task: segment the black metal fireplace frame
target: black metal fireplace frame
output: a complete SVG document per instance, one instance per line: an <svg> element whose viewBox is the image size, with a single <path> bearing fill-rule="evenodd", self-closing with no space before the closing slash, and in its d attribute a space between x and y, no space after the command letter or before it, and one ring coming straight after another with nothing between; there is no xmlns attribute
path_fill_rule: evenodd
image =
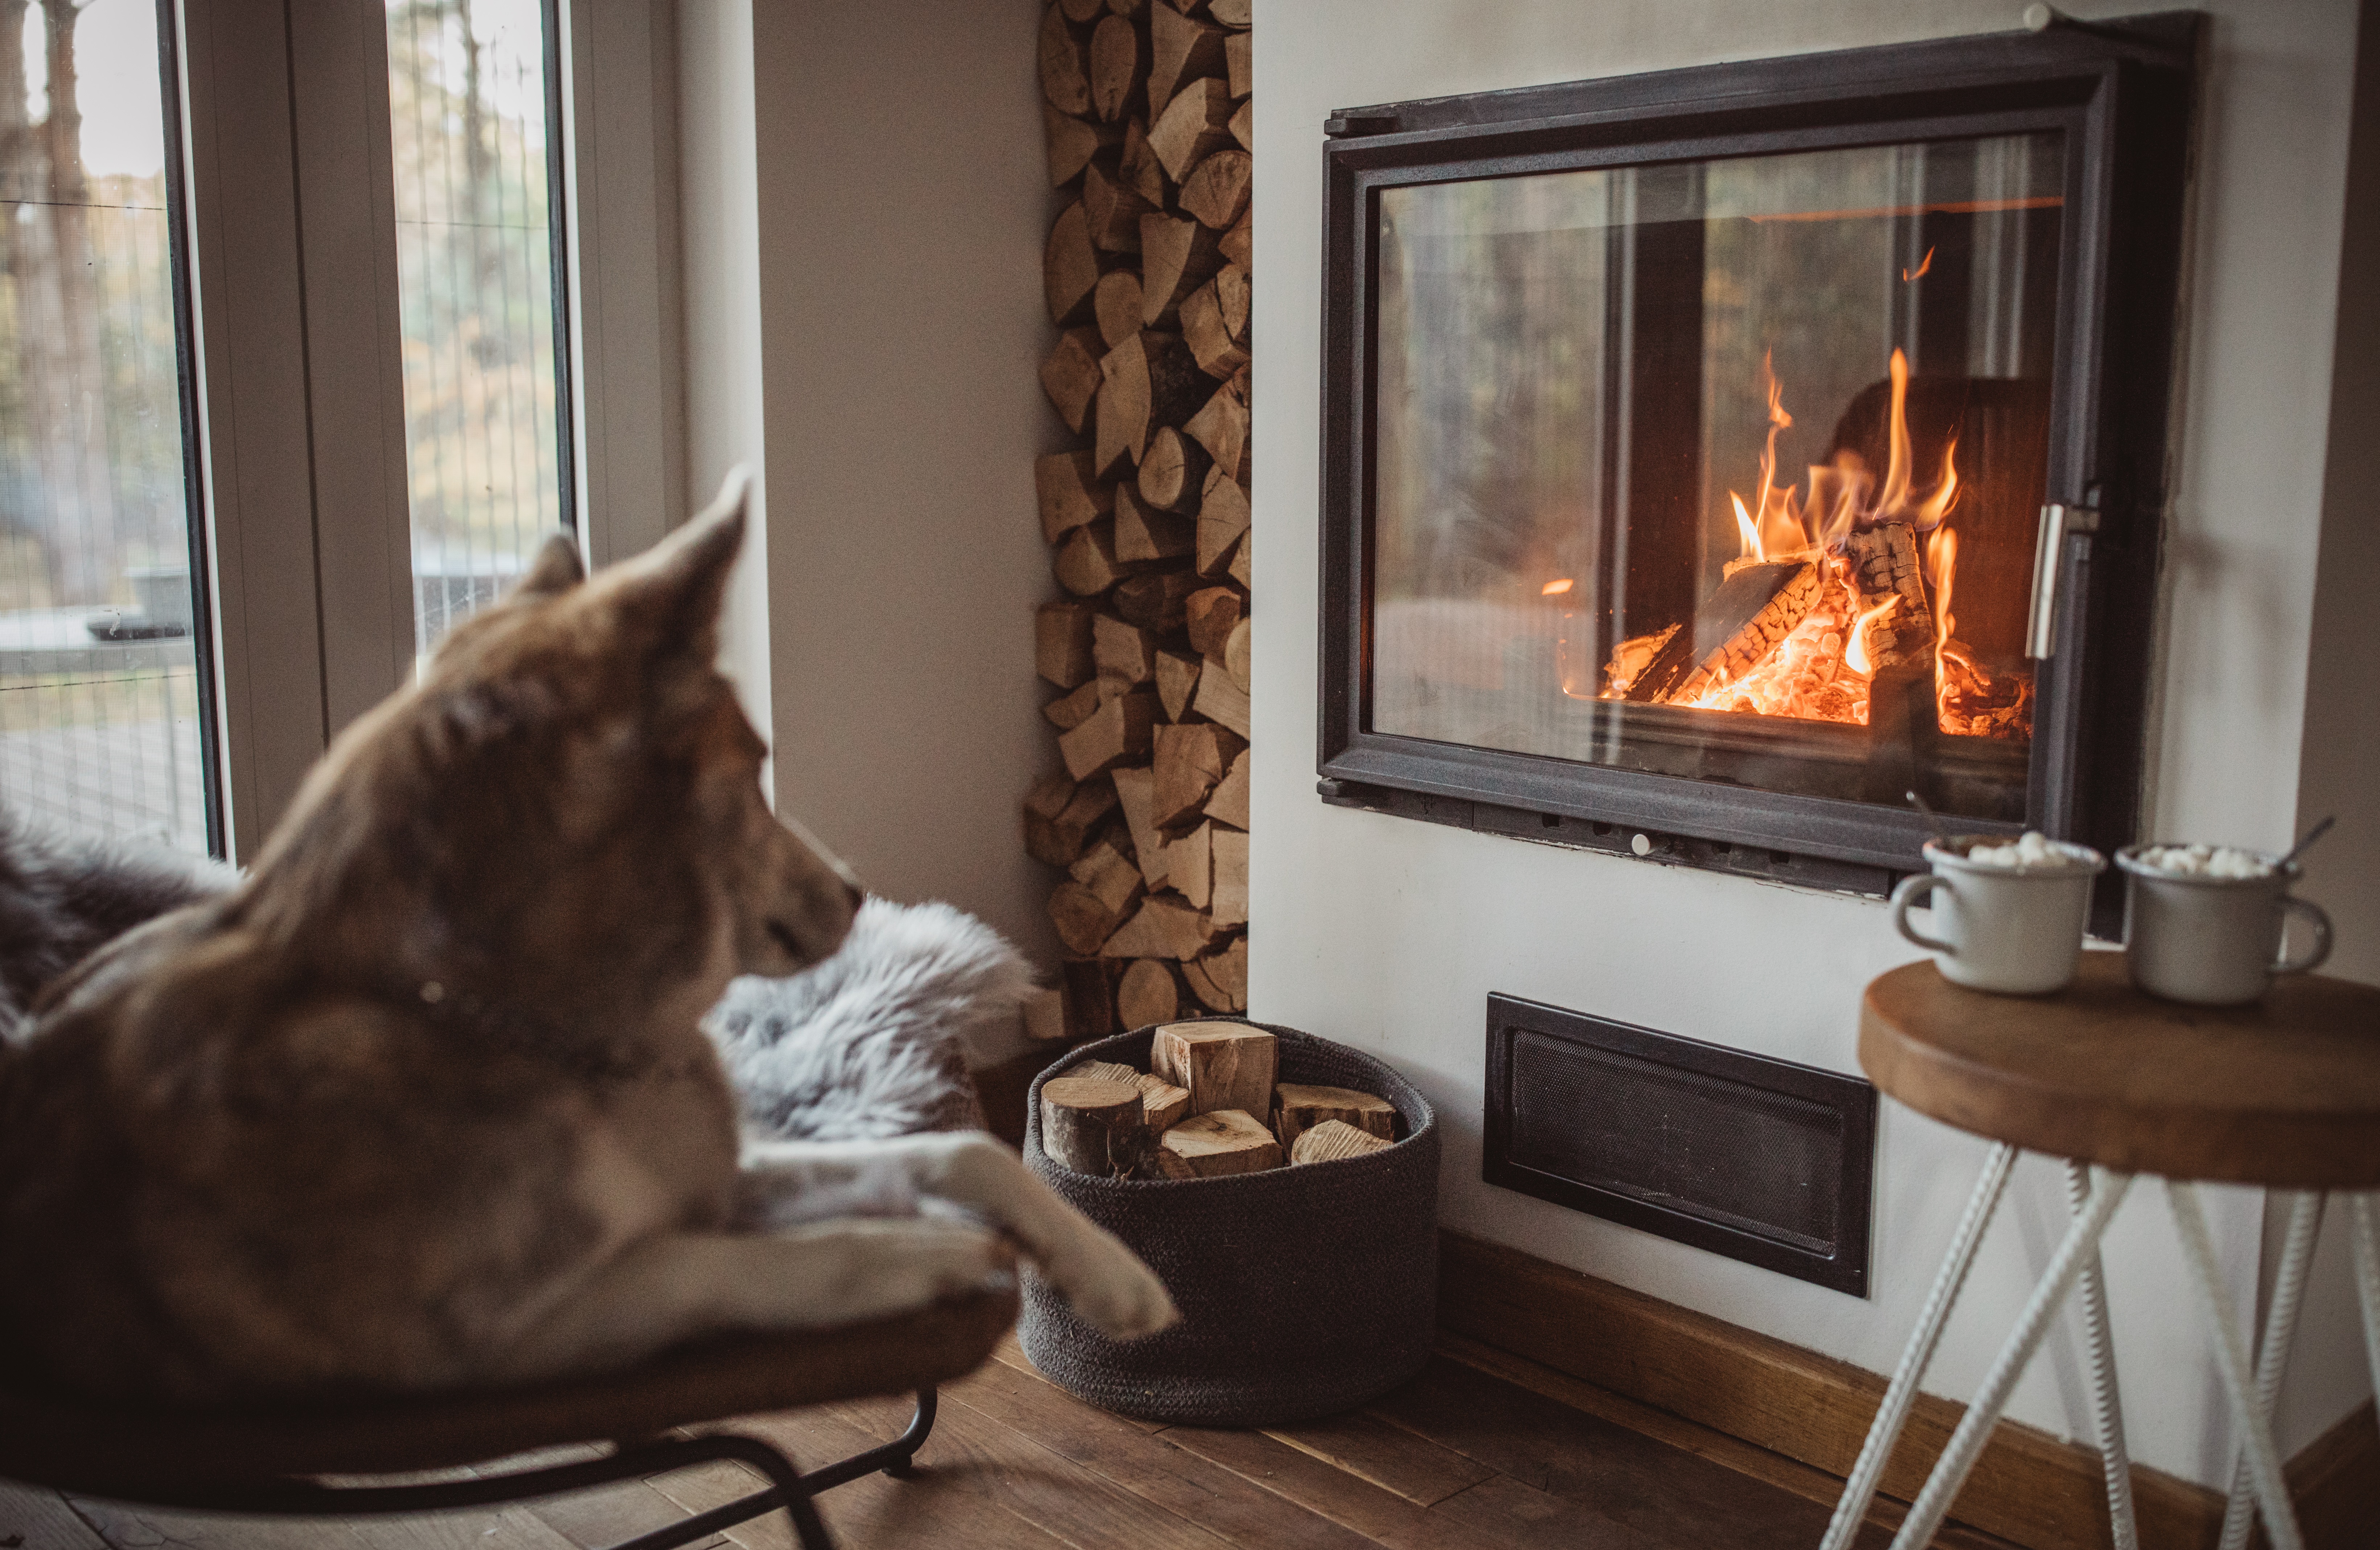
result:
<svg viewBox="0 0 2380 1550"><path fill-rule="evenodd" d="M1326 121L1319 793L1330 803L1818 886L1881 893L1899 874L1919 869L1926 826L1916 813L1876 804L1791 794L1378 733L1369 726L1374 297L1378 190L1405 184L2057 129L2064 132L2067 164L2046 502L2097 512L2096 531L2068 530L2061 546L2054 654L2038 664L2025 826L2108 849L2136 838L2155 610L2201 12L2171 12L2109 22L1819 54L1344 110ZM2014 831L2019 825L1961 820L1961 828Z"/></svg>

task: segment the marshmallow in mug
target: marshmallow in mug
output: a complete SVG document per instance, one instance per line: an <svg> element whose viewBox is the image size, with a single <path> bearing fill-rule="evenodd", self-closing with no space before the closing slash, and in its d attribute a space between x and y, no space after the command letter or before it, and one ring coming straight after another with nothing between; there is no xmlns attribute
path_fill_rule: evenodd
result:
<svg viewBox="0 0 2380 1550"><path fill-rule="evenodd" d="M2274 868L2266 859L2253 852L2238 848L2195 844L2155 846L2139 853L2136 858L2141 864L2170 875L2223 878L2253 878L2270 876Z"/></svg>
<svg viewBox="0 0 2380 1550"><path fill-rule="evenodd" d="M1967 852L1964 859L1973 865L2021 871L2065 870L2092 865L2065 851L2038 831L2027 831L2016 842L2001 845L1977 844Z"/></svg>

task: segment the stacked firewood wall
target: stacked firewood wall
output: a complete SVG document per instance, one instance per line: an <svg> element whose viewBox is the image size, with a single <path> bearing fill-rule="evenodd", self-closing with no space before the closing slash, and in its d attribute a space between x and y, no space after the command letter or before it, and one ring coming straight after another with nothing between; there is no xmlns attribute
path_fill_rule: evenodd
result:
<svg viewBox="0 0 2380 1550"><path fill-rule="evenodd" d="M1049 315L1059 333L1039 378L1074 445L1037 461L1039 515L1062 596L1036 616L1037 669L1057 692L1045 708L1062 766L1025 799L1027 850L1056 870L1047 908L1067 953L1062 983L1027 1018L1040 1036L1078 1038L1199 1013L1245 1011L1248 854L1249 613L1250 0L1054 0L1041 20L1038 56L1050 185L1070 196L1049 234L1043 265Z"/></svg>

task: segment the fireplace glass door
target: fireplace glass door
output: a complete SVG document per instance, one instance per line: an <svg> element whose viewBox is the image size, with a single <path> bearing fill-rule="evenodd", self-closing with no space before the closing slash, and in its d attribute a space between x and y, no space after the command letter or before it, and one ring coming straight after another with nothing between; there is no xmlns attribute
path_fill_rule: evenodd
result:
<svg viewBox="0 0 2380 1550"><path fill-rule="evenodd" d="M2062 130L1388 186L1374 199L1368 731L1790 794L1897 804L1912 785L1943 810L1985 820L2023 821L2035 692L2025 632L2048 456L2067 150Z"/></svg>

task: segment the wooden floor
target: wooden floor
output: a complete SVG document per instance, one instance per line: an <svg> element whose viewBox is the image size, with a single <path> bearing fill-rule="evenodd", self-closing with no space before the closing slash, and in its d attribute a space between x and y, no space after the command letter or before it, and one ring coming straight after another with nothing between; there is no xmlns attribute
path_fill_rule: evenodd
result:
<svg viewBox="0 0 2380 1550"><path fill-rule="evenodd" d="M983 1372L944 1390L939 1420L912 1479L867 1478L825 1495L821 1511L841 1545L913 1550L1366 1550L1373 1546L1474 1550L1537 1545L1572 1550L1812 1550L1823 1532L1839 1483L1814 1470L1471 1342L1449 1336L1423 1376L1357 1414L1269 1432L1161 1427L1124 1420L1080 1402L1040 1377L1011 1340ZM146 1550L168 1546L235 1550L592 1550L750 1491L758 1477L726 1463L527 1508L345 1524L261 1520L136 1510L0 1485L0 1550ZM738 1425L765 1435L808 1469L895 1436L908 1419L903 1401L835 1406ZM778 1514L703 1542L709 1546L787 1547L793 1541ZM1861 1550L1882 1550L1900 1512L1883 1502L1860 1539ZM2002 1541L1954 1527L1936 1542L1957 1550L2007 1550Z"/></svg>

